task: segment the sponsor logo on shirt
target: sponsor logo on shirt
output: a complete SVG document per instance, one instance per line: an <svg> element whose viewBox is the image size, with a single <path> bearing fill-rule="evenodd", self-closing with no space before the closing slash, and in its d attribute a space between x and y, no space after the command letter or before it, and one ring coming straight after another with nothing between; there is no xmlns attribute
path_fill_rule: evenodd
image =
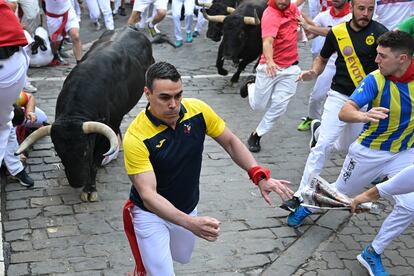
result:
<svg viewBox="0 0 414 276"><path fill-rule="evenodd" d="M371 34L367 36L365 42L367 45L373 45L375 41L375 39L373 35L374 34Z"/></svg>
<svg viewBox="0 0 414 276"><path fill-rule="evenodd" d="M163 145L165 143L166 139L161 139L163 140L160 140L158 144L157 143L156 148L160 149Z"/></svg>

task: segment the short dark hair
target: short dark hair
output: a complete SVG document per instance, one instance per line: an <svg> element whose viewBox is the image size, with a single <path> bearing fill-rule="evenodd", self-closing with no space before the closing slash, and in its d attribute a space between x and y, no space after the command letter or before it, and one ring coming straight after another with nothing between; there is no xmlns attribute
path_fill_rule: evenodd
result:
<svg viewBox="0 0 414 276"><path fill-rule="evenodd" d="M378 45L389 48L394 52L396 52L396 51L401 53L406 54L411 58L414 52L414 39L409 33L397 30L395 31L389 31L381 35L378 39Z"/></svg>
<svg viewBox="0 0 414 276"><path fill-rule="evenodd" d="M158 79L165 79L170 80L174 82L181 80L181 76L177 70L172 64L165 62L159 62L152 64L148 69L145 75L145 85L151 90L153 90L153 85L155 80Z"/></svg>

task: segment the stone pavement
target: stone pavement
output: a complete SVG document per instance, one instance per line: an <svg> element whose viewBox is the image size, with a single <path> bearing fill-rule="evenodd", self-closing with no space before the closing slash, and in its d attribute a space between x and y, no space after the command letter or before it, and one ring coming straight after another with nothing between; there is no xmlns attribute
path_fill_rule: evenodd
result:
<svg viewBox="0 0 414 276"><path fill-rule="evenodd" d="M252 185L247 176L212 139L208 138L205 144L201 177L201 197L198 209L200 214L216 217L221 221L221 235L218 241L211 243L198 239L191 263L184 265L176 264L176 275L367 275L355 259L364 245L372 240L385 215L375 216L364 214L351 217L345 212L330 212L320 215L312 215L305 225L296 230L286 226L287 212L277 207L281 200L273 194L274 207L267 206L256 187ZM133 270L133 262L128 243L124 235L121 217L123 203L128 198L130 183L124 171L122 156L106 167L99 170L96 184L101 201L94 203L82 203L79 197L80 191L69 187L64 170L49 138L44 138L29 151L28 170L36 182L34 189L27 189L8 179L2 178L1 202L2 210L4 261L6 275L126 275ZM185 44L181 49L174 49L168 45L154 45L154 56L157 61L166 60L177 66L183 77L185 97L196 97L206 101L225 119L227 124L242 140L246 140L261 118L260 114L251 111L246 100L239 97L237 83L233 88L229 84L229 78L217 77L214 65L218 45L205 38L204 34L192 44ZM262 151L255 155L259 163L271 169L273 177L291 180L294 190L299 182L308 152L309 133L301 133L296 130L300 117L305 115L308 95L313 83L299 83L297 94L291 101L288 111L276 124L272 132L262 139ZM35 94L38 106L42 108L53 123L55 102L65 77L70 71L71 67L30 69L29 76L39 91ZM384 264L393 275L413 275L413 231L411 227L386 250ZM344 157L333 153L322 176L330 181L335 180ZM86 49L101 32L93 32L88 20L84 15L81 35ZM143 98L134 109L125 117L121 128L123 132L137 113L145 107L146 102ZM308 45L300 47L302 69L309 68L311 61ZM168 18L159 26L164 32L172 33L172 19ZM117 27L124 25L126 18L115 20ZM251 65L246 72L251 72Z"/></svg>

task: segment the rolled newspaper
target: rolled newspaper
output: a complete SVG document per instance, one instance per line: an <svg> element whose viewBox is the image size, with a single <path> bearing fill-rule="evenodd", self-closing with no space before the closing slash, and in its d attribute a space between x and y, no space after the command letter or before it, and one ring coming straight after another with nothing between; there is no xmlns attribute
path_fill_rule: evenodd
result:
<svg viewBox="0 0 414 276"><path fill-rule="evenodd" d="M309 183L308 187L302 192L303 201L301 205L305 207L323 210L351 210L351 199L347 196L337 191L334 185L329 184L328 182L318 175L311 177ZM377 214L381 213L385 209L385 205L378 203L368 202L370 203L363 203L358 206L357 210L370 213Z"/></svg>

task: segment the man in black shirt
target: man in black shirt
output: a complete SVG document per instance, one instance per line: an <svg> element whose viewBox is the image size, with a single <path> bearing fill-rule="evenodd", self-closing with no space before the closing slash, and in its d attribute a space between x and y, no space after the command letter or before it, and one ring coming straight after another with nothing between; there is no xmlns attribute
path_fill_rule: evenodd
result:
<svg viewBox="0 0 414 276"><path fill-rule="evenodd" d="M321 121L315 119L311 125L312 136L311 141L311 150L306 163L299 188L292 199L284 203L281 207L286 209L295 210L288 216L288 225L292 227L299 227L305 218L313 212L305 207L299 205L301 198L301 192L307 187L310 176L321 172L332 148L336 148L347 152L349 146L357 137L362 128L362 124L347 124L339 120L338 114L344 104L360 82L366 75L378 68L375 62L376 54L377 38L388 30L381 24L372 20L375 4L374 0L353 0L351 4L352 10L352 19L348 22L341 23L333 27L329 32L319 56L314 60L311 70L305 71L299 76L297 80L309 81L314 79L323 72L329 58L335 51L339 54L335 63L336 67L336 72L333 78L330 91L326 100Z"/></svg>

